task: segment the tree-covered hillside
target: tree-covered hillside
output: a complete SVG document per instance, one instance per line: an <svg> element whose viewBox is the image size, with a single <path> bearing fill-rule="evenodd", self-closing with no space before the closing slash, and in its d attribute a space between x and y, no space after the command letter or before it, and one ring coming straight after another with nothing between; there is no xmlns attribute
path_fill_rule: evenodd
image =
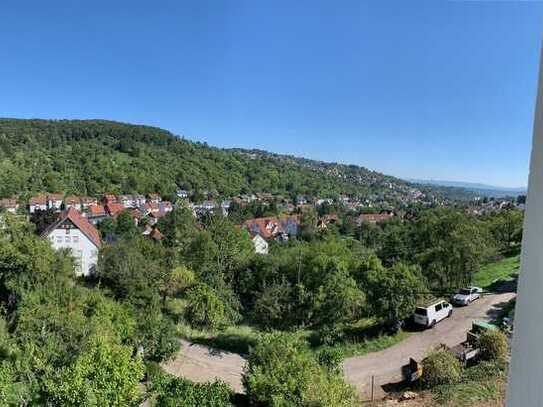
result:
<svg viewBox="0 0 543 407"><path fill-rule="evenodd" d="M224 150L184 139L158 128L99 120L38 120L0 119L0 197L29 193L62 191L68 193L93 195L103 193L158 192L166 196L173 193L177 187L225 196L242 193L264 191L278 194L328 196L346 193L362 197L370 195L401 196L410 190L408 183L360 167L326 163L259 152L250 152L239 150Z"/></svg>

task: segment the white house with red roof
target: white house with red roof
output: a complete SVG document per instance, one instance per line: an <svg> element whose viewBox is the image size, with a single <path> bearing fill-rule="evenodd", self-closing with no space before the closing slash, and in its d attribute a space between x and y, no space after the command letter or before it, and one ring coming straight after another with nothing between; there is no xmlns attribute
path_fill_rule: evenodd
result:
<svg viewBox="0 0 543 407"><path fill-rule="evenodd" d="M73 207L61 213L57 221L51 225L42 233L42 237L49 239L54 250L65 249L70 249L78 267L77 275L89 276L94 273L98 259L98 252L101 245L100 235L97 229L78 211Z"/></svg>
<svg viewBox="0 0 543 407"><path fill-rule="evenodd" d="M29 201L29 211L31 214L39 210L39 211L43 211L47 210L47 199L46 195L41 194L30 198Z"/></svg>

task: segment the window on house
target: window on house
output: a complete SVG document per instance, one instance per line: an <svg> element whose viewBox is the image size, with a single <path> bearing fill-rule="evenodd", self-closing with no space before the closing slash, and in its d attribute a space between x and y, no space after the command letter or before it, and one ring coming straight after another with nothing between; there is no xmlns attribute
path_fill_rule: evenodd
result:
<svg viewBox="0 0 543 407"><path fill-rule="evenodd" d="M61 236L59 236L56 238L57 242L58 243L62 243L63 240Z"/></svg>
<svg viewBox="0 0 543 407"><path fill-rule="evenodd" d="M70 236L65 236L65 241L66 243L70 243L71 239Z"/></svg>
<svg viewBox="0 0 543 407"><path fill-rule="evenodd" d="M73 243L78 243L79 241L79 236L73 236Z"/></svg>

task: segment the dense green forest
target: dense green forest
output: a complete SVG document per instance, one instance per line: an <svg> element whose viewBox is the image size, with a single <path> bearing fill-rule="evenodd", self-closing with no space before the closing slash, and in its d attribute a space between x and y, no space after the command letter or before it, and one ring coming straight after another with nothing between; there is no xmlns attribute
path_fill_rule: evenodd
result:
<svg viewBox="0 0 543 407"><path fill-rule="evenodd" d="M260 152L237 150L223 150L177 137L167 131L157 128L99 120L34 120L0 119L0 197L8 197L16 194L59 191L85 195L105 193L159 192L165 196L171 196L178 187L199 192L207 191L215 195L228 196L249 192L265 192L295 196L301 194L323 197L346 193L358 196L395 193L394 197L402 196L409 187L406 182L360 167L326 163Z"/></svg>

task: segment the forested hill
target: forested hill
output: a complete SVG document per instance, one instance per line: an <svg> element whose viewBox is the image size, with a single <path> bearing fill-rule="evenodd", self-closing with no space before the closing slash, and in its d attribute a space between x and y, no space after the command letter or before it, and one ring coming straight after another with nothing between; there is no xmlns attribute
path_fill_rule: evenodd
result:
<svg viewBox="0 0 543 407"><path fill-rule="evenodd" d="M250 192L265 192L293 195L302 194L324 197L345 193L360 196L379 195L400 197L412 190L408 183L361 167L326 163L256 151L219 149L178 137L163 129L101 120L42 120L0 119L0 197L40 192L60 192L93 195L103 193L158 192L166 196L172 194L178 187L196 191L208 191L216 195L227 196Z"/></svg>

